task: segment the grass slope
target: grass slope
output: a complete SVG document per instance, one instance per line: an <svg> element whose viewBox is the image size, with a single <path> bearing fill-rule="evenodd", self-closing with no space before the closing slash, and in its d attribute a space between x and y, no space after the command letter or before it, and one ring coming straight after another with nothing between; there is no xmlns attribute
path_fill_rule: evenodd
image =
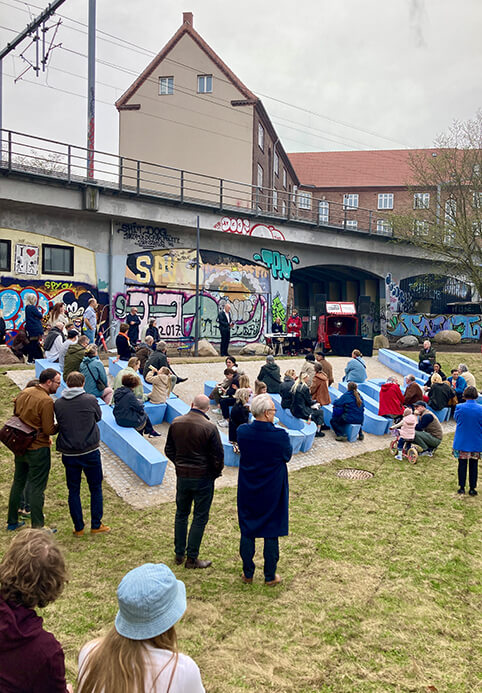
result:
<svg viewBox="0 0 482 693"><path fill-rule="evenodd" d="M177 628L182 650L194 657L199 664L207 691L219 693L260 692L337 693L428 690L470 692L482 687L481 622L482 541L480 534L480 498L456 496L456 463L450 454L451 440L448 436L433 459L422 458L415 467L395 460L385 450L315 468L311 467L290 475L290 536L282 539L279 569L285 582L273 590L262 585L262 560L258 549L258 568L253 586L241 584L235 488L217 491L201 554L214 560L213 568L198 573L174 566L172 544L174 504L165 504L154 510L134 511L105 486L105 519L114 529L108 536L73 538L62 465L56 453L46 494L47 522L59 528L58 539L64 548L70 569L70 582L60 600L43 610L46 629L53 631L65 648L69 680L75 679L78 650L84 642L104 632L112 623L116 610L115 589L126 571L146 561L166 561L186 584L189 609ZM0 450L0 498L4 517L12 475L12 457L3 446ZM375 472L373 479L364 482L340 480L336 475L337 470L350 465ZM0 375L0 400L4 420L11 411L11 400L18 390L5 377ZM453 355L448 364L465 361L481 383L480 363L469 364L468 355ZM1 532L0 552L6 548L11 535ZM88 509L88 497L84 494L84 509Z"/></svg>

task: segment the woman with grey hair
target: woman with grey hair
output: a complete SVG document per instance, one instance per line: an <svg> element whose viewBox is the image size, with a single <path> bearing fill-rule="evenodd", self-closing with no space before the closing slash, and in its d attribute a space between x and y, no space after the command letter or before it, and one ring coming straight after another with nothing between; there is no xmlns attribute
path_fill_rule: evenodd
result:
<svg viewBox="0 0 482 693"><path fill-rule="evenodd" d="M280 369L272 355L268 355L266 358L266 364L261 367L257 380L266 383L268 393L279 394L281 383L281 378Z"/></svg>
<svg viewBox="0 0 482 693"><path fill-rule="evenodd" d="M466 364L460 363L458 366L458 371L460 375L464 378L468 387L472 387L477 388L476 384L476 380L473 374L469 372L468 368Z"/></svg>
<svg viewBox="0 0 482 693"><path fill-rule="evenodd" d="M28 294L25 299L26 303L25 312L25 330L29 339L27 347L27 361L33 364L35 360L43 358L43 352L40 344L40 340L44 332L42 321L42 314L36 305L37 299L36 294Z"/></svg>

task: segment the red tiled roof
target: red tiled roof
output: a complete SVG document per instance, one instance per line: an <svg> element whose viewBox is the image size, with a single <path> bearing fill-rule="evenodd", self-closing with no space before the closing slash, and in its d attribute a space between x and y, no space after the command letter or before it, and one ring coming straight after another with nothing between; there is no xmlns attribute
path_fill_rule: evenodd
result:
<svg viewBox="0 0 482 693"><path fill-rule="evenodd" d="M152 73L182 37L186 34L190 36L249 102L255 104L258 100L256 96L247 88L195 30L192 25L192 14L187 22L185 12L183 24L163 48L126 91L115 103L116 107L120 110L124 107L144 82L149 78Z"/></svg>
<svg viewBox="0 0 482 693"><path fill-rule="evenodd" d="M430 157L437 149L350 151L292 153L288 155L300 180L300 184L323 188L393 187L403 187L414 182L410 166L410 155L425 154Z"/></svg>

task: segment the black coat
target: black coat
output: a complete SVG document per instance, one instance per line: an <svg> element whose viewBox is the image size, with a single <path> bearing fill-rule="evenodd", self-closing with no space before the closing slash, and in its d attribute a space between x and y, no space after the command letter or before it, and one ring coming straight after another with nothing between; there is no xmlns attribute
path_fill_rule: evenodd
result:
<svg viewBox="0 0 482 693"><path fill-rule="evenodd" d="M230 413L229 424L229 439L232 443L237 441L237 430L239 426L243 424L248 423L249 419L249 408L240 402L236 402L233 406Z"/></svg>
<svg viewBox="0 0 482 693"><path fill-rule="evenodd" d="M280 370L279 366L274 363L267 363L262 366L258 375L258 379L266 384L268 393L279 394L280 390L281 380Z"/></svg>
<svg viewBox="0 0 482 693"><path fill-rule="evenodd" d="M429 399L428 404L430 408L436 411L446 408L450 399L455 396L455 393L447 382L440 383L434 383L428 392Z"/></svg>
<svg viewBox="0 0 482 693"><path fill-rule="evenodd" d="M293 400L290 409L291 413L297 418L302 419L308 419L313 413L312 405L317 403L312 398L309 389L304 383L300 386L298 386L293 394Z"/></svg>
<svg viewBox="0 0 482 693"><path fill-rule="evenodd" d="M219 328L222 334L223 333L230 334L230 321L224 310L223 310L219 312L218 316Z"/></svg>
<svg viewBox="0 0 482 693"><path fill-rule="evenodd" d="M290 409L292 403L293 397L291 390L295 382L293 378L287 377L286 376L280 386L281 404L282 409Z"/></svg>
<svg viewBox="0 0 482 693"><path fill-rule="evenodd" d="M134 350L130 343L128 337L124 336L120 333L116 336L116 347L120 360L128 361L134 354Z"/></svg>
<svg viewBox="0 0 482 693"><path fill-rule="evenodd" d="M118 425L123 427L138 428L145 422L146 416L143 404L137 399L133 391L125 386L121 386L114 393L113 399L114 403L113 415Z"/></svg>
<svg viewBox="0 0 482 693"><path fill-rule="evenodd" d="M165 352L162 352L157 350L150 355L145 364L143 371L144 379L148 372L151 365L158 370L162 367L167 367L171 370L168 362L168 358Z"/></svg>

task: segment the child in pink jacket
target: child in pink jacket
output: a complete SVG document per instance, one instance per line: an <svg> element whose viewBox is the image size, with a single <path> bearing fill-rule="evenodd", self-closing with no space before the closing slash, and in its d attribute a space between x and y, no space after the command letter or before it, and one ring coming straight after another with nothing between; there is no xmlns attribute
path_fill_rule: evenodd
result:
<svg viewBox="0 0 482 693"><path fill-rule="evenodd" d="M417 418L410 407L404 409L402 421L390 427L390 430L400 428L400 436L397 443L398 451L395 459L402 460L402 451L405 450L406 452L414 441L415 435L415 429L417 422Z"/></svg>

